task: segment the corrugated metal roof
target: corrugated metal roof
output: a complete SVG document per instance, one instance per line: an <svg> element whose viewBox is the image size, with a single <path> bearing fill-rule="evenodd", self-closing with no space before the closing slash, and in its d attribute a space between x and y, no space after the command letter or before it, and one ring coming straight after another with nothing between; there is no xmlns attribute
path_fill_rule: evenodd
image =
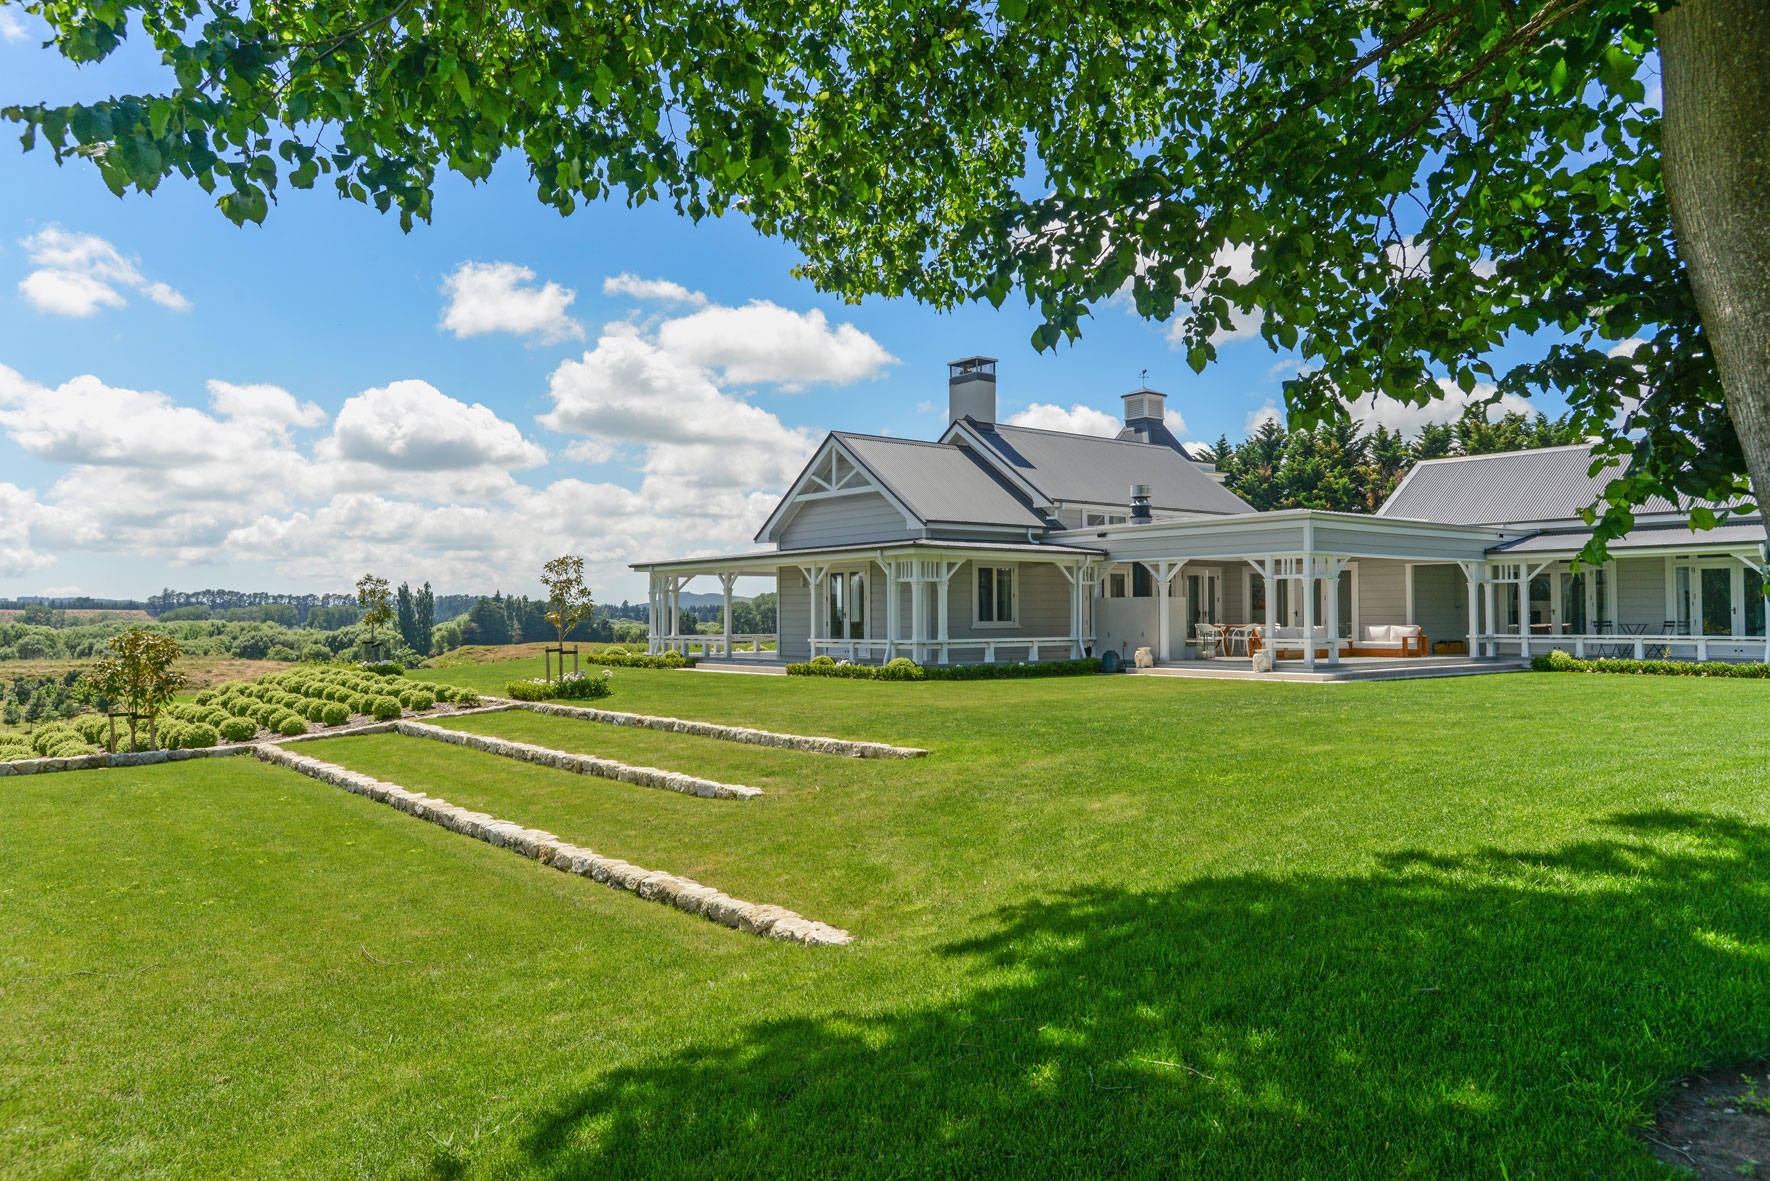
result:
<svg viewBox="0 0 1770 1181"><path fill-rule="evenodd" d="M942 444L836 432L832 434L882 483L924 522L994 525L1044 529L1048 523L968 450Z"/></svg>
<svg viewBox="0 0 1770 1181"><path fill-rule="evenodd" d="M1610 479L1620 474L1620 468L1607 468L1599 476L1588 475L1593 459L1587 443L1534 450L1430 460L1417 463L1379 511L1380 516L1458 524L1500 524L1578 519L1579 511L1596 503ZM1637 511L1644 512L1676 511L1671 503L1657 499Z"/></svg>
<svg viewBox="0 0 1770 1181"><path fill-rule="evenodd" d="M1152 490L1152 506L1156 509L1214 514L1243 514L1255 509L1226 489L1187 457L1168 447L1106 438L1003 425L967 422L1015 473L1054 501L1128 506L1130 484L1148 484Z"/></svg>
<svg viewBox="0 0 1770 1181"><path fill-rule="evenodd" d="M1686 525L1638 526L1623 538L1608 544L1611 552L1643 549L1686 550L1717 547L1736 549L1752 549L1766 540L1764 525L1755 519L1748 523L1735 522L1719 525L1709 530L1692 530ZM1489 552L1499 554L1555 553L1580 550L1590 539L1591 533L1582 529L1536 533L1492 548Z"/></svg>

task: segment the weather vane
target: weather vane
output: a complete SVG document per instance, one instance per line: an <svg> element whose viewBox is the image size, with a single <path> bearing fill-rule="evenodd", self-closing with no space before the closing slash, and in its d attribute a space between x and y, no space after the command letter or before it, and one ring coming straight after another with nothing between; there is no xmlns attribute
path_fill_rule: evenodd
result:
<svg viewBox="0 0 1770 1181"><path fill-rule="evenodd" d="M1148 371L1145 367L1141 372L1141 383L1144 388L1147 388L1147 377Z"/></svg>

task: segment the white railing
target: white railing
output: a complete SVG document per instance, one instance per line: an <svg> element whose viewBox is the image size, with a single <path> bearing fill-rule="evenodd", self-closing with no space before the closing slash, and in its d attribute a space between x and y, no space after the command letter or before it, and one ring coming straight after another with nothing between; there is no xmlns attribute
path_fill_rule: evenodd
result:
<svg viewBox="0 0 1770 1181"><path fill-rule="evenodd" d="M1693 659L1707 661L1713 648L1732 649L1734 659L1761 658L1766 646L1765 638L1721 635L1600 633L1571 634L1544 633L1521 636L1517 632L1480 634L1477 638L1478 645L1489 655L1498 655L1502 645L1522 652L1526 641L1533 656L1555 648L1568 649L1576 658Z"/></svg>
<svg viewBox="0 0 1770 1181"><path fill-rule="evenodd" d="M855 661L881 661L898 656L907 657L920 663L965 663L953 660L953 653L979 652L983 663L995 663L998 648L1011 653L1025 649L1024 659L1031 662L1047 659L1069 659L1078 646L1077 636L1027 637L929 639L923 641L872 639L815 639L811 641L811 654Z"/></svg>
<svg viewBox="0 0 1770 1181"><path fill-rule="evenodd" d="M668 635L651 637L654 651L678 651L686 655L697 655L707 657L722 656L743 651L759 654L778 647L778 637L773 633L734 633L730 638L729 652L723 634Z"/></svg>

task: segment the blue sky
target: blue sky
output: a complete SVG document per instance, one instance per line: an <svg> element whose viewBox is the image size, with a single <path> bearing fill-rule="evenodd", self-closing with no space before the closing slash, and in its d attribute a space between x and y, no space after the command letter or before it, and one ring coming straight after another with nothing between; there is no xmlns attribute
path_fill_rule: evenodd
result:
<svg viewBox="0 0 1770 1181"><path fill-rule="evenodd" d="M403 235L395 219L321 191L287 193L262 227L234 228L195 185L171 179L152 197L113 198L89 168L22 151L8 130L0 159L0 594L147 595L163 586L326 591L348 588L365 569L447 591L533 591L541 562L562 551L584 554L600 599L644 598L629 560L747 548L775 493L829 428L931 438L944 426L946 361L975 352L1000 357L999 416L1103 431L1141 375L1169 395L1170 423L1184 439L1239 437L1279 397L1285 362L1254 335L1223 343L1222 362L1194 376L1161 325L1103 306L1080 344L1038 355L1027 342L1038 320L1019 299L940 314L904 300L846 305L789 276L798 255L735 218L695 225L663 209L592 204L565 220L536 202L521 167L504 167L484 186L443 180L433 223ZM41 47L42 25L16 8L0 8L0 105L155 89L158 68L136 48L81 71Z"/></svg>

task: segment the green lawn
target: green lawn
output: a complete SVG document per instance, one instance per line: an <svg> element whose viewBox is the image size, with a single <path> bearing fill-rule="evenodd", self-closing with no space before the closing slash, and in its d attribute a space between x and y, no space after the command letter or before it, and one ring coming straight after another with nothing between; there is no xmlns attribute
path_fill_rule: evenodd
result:
<svg viewBox="0 0 1770 1181"><path fill-rule="evenodd" d="M541 1177L720 1176L1660 1177L1632 1135L1660 1089L1683 1072L1770 1053L1770 684L1542 674L1346 686L1135 679L896 684L617 670L614 708L928 746L923 761L850 761L513 712L456 719L453 726L745 783L768 793L753 801L707 800L560 772L392 734L306 743L303 751L852 930L853 946L818 950L758 940L536 865L305 778L240 758L0 782L0 1175ZM418 673L494 690L529 663Z"/></svg>

